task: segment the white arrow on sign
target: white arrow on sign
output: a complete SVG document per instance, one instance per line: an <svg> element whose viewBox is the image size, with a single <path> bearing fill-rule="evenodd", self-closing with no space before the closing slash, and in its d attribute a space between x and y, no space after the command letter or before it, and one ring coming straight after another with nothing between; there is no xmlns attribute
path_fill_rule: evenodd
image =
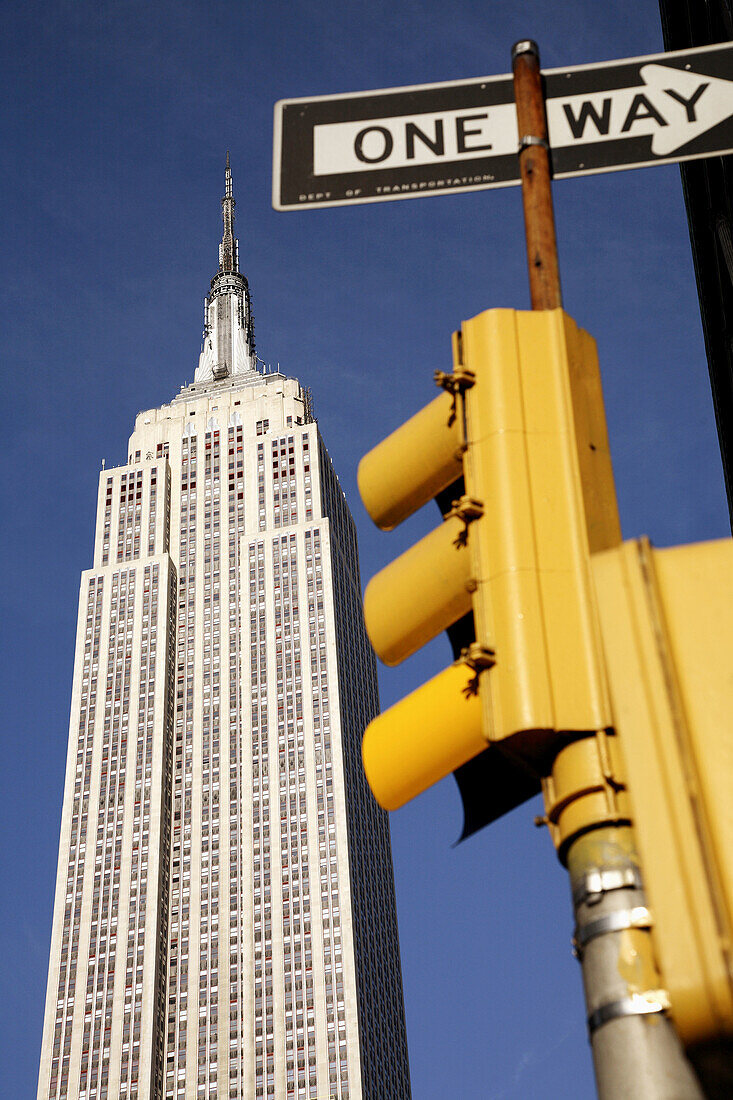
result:
<svg viewBox="0 0 733 1100"><path fill-rule="evenodd" d="M733 82L661 64L650 63L640 67L641 85L596 93L547 99L547 110L550 145L557 149L651 135L653 155L662 157L670 155L733 114ZM493 106L461 109L316 125L313 132L315 176L368 171L378 168L398 168L508 155L517 151L518 137L514 103Z"/></svg>
<svg viewBox="0 0 733 1100"><path fill-rule="evenodd" d="M656 156L668 156L733 114L733 82L659 64L646 64L639 69L644 85L588 95L555 98L547 101L548 127L551 146L556 148L648 135L652 136L652 153Z"/></svg>

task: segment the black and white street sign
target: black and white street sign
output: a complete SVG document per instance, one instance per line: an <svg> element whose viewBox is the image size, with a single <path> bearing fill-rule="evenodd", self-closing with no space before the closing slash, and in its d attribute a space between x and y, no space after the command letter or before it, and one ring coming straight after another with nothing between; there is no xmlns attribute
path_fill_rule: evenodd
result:
<svg viewBox="0 0 733 1100"><path fill-rule="evenodd" d="M512 76L497 77L278 102L275 107L273 205L279 210L407 198L519 184L518 138ZM553 176L559 178L698 158L733 152L733 44L727 44L593 65L543 71Z"/></svg>

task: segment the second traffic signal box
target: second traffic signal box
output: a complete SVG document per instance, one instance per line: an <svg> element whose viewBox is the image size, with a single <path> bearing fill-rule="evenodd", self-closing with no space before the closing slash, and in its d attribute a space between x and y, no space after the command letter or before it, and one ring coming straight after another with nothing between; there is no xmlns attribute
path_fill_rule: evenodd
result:
<svg viewBox="0 0 733 1100"><path fill-rule="evenodd" d="M472 610L476 639L453 666L373 721L364 738L364 762L375 795L388 808L395 808L491 744L540 774L561 734L604 728L612 724L600 657L600 636L591 587L590 554L619 545L620 533L595 343L561 310L537 312L490 310L465 323L454 341L454 372L436 377L446 391L363 459L359 473L360 490L369 513L380 526L390 529L428 500L453 488L452 506L443 509L444 523L375 578L365 593L365 619L377 655L395 664Z"/></svg>

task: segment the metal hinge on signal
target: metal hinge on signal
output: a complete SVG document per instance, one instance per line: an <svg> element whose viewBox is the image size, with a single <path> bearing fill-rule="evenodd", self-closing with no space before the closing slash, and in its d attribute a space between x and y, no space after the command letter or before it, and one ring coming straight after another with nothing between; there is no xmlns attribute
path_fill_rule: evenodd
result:
<svg viewBox="0 0 733 1100"><path fill-rule="evenodd" d="M455 546L464 546L467 541L469 524L482 516L484 511L482 502L467 496L463 496L452 502L452 509L444 515L444 520L456 518L463 522L464 526L455 541Z"/></svg>
<svg viewBox="0 0 733 1100"><path fill-rule="evenodd" d="M462 365L458 365L453 373L448 373L438 370L434 371L434 376L435 384L439 387L454 395L467 389L472 387L475 383L475 373Z"/></svg>
<svg viewBox="0 0 733 1100"><path fill-rule="evenodd" d="M457 364L453 373L448 373L438 370L434 371L434 378L436 385L451 394L452 398L451 413L449 423L452 423L455 418L457 410L457 397L475 384L475 376L474 372L466 368L461 364Z"/></svg>
<svg viewBox="0 0 733 1100"><path fill-rule="evenodd" d="M480 673L496 665L496 656L494 650L477 642L473 642L461 651L460 660L474 671L475 675L469 682L465 690L465 694L476 694L478 690Z"/></svg>

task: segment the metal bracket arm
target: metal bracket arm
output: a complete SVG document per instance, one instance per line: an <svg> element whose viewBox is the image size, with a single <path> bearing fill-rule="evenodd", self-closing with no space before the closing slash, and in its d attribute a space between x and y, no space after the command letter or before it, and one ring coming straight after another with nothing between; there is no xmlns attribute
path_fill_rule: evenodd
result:
<svg viewBox="0 0 733 1100"><path fill-rule="evenodd" d="M466 695L472 695L478 693L479 681L479 676L482 671L492 668L496 663L496 656L494 650L477 642L473 642L462 650L459 660L473 670L474 674L465 689Z"/></svg>
<svg viewBox="0 0 733 1100"><path fill-rule="evenodd" d="M484 510L481 502L467 496L463 496L457 500L453 501L451 510L444 515L444 521L453 518L459 519L464 525L463 529L455 540L455 546L465 546L467 542L469 524L483 515Z"/></svg>
<svg viewBox="0 0 733 1100"><path fill-rule="evenodd" d="M445 514L444 519L457 518L463 521L466 525L482 516L484 511L482 502L467 496L463 496L452 502L452 507L450 511Z"/></svg>
<svg viewBox="0 0 733 1100"><path fill-rule="evenodd" d="M436 385L455 396L457 393L461 393L475 384L475 373L459 364L456 368L453 373L448 373L438 370L434 371L434 380Z"/></svg>
<svg viewBox="0 0 733 1100"><path fill-rule="evenodd" d="M475 373L458 362L453 373L448 373L438 370L434 371L434 379L437 386L445 390L452 396L450 423L456 418L458 397L475 384Z"/></svg>

